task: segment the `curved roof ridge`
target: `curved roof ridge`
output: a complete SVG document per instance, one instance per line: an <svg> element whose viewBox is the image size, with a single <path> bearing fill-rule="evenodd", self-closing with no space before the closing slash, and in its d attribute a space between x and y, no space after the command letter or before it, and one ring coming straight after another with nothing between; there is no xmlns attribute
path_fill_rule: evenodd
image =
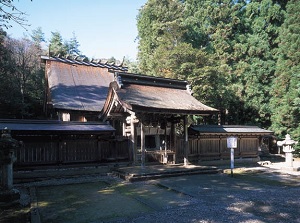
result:
<svg viewBox="0 0 300 223"><path fill-rule="evenodd" d="M96 67L107 68L112 70L116 70L124 72L126 72L128 71L128 67L122 65L124 64L122 63L118 65L114 63L101 62L103 61L99 59L98 60L93 58L94 59L89 60L88 58L84 56L79 56L73 57L70 55L65 56L67 57L55 56L41 56L41 60L45 63L46 60L54 61L58 61L64 63L72 64L76 64L90 66Z"/></svg>

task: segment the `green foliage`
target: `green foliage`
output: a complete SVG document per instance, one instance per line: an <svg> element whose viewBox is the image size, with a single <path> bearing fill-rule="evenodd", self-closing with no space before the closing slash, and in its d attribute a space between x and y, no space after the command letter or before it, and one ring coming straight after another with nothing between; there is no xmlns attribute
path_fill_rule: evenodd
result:
<svg viewBox="0 0 300 223"><path fill-rule="evenodd" d="M283 20L283 15L282 10L278 4L276 4L271 0L265 0L261 1L252 1L246 6L245 15L245 27L248 31L243 35L245 35L243 44L248 48L243 56L244 57L243 61L242 73L238 74L241 78L240 84L244 87L241 95L246 107L251 109L255 113L248 121L252 123L257 123L265 127L269 127L270 125L271 108L269 103L272 96L270 93L273 86L272 81L274 77L276 59L274 57L277 44L278 30Z"/></svg>
<svg viewBox="0 0 300 223"><path fill-rule="evenodd" d="M46 42L44 35L44 34L41 27L39 27L37 28L32 31L32 35L31 36L32 40L35 44L37 46L40 48L41 48L41 44L42 42Z"/></svg>
<svg viewBox="0 0 300 223"><path fill-rule="evenodd" d="M52 35L49 44L49 48L50 56L66 56L68 51L68 47L64 44L63 45L63 40L61 34L57 31L55 32L51 32Z"/></svg>
<svg viewBox="0 0 300 223"><path fill-rule="evenodd" d="M180 19L182 14L182 7L177 1L165 0L149 0L139 12L137 26L139 33L139 52L138 56L140 64L141 71L146 74L156 76L165 76L166 73L171 73L169 69L161 68L161 65L167 60L165 52L174 50L181 41L183 31Z"/></svg>
<svg viewBox="0 0 300 223"><path fill-rule="evenodd" d="M73 31L73 36L69 41L65 41L65 43L64 43L67 53L67 54L72 55L79 55L77 56L81 55L81 51L79 49L80 44L79 43L77 40L75 33Z"/></svg>
<svg viewBox="0 0 300 223"><path fill-rule="evenodd" d="M272 91L273 97L271 101L272 111L273 109L272 118L272 128L276 133L282 137L287 133L300 142L300 62L300 31L299 26L300 22L299 13L300 7L299 2L295 0L292 0L287 3L286 8L285 20L281 28L278 43L279 47L277 53L277 60L274 83L274 87Z"/></svg>
<svg viewBox="0 0 300 223"><path fill-rule="evenodd" d="M58 31L54 32L51 32L51 35L52 34L49 42L49 46L50 56L55 56L66 57L67 55L78 56L83 56L79 48L80 45L74 32L73 33L73 37L69 40L63 40L62 36L61 35Z"/></svg>

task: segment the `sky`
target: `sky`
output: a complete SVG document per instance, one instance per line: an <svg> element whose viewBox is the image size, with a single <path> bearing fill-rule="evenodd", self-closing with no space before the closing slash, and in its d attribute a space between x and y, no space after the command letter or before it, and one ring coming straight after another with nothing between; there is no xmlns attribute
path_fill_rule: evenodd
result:
<svg viewBox="0 0 300 223"><path fill-rule="evenodd" d="M30 36L34 29L41 27L47 42L51 37L51 32L59 32L64 40L70 40L73 36L73 31L80 45L79 49L83 54L90 58L100 59L105 58L107 59L113 57L121 61L125 56L131 60L136 60L138 42L136 39L138 35L137 28L137 22L136 18L140 9L148 0L31 0L18 0L13 2L14 6L19 10L26 13L27 24L31 26L26 27L27 31L19 25L12 22L13 27L6 30L11 37L16 39L21 38L25 35Z"/></svg>

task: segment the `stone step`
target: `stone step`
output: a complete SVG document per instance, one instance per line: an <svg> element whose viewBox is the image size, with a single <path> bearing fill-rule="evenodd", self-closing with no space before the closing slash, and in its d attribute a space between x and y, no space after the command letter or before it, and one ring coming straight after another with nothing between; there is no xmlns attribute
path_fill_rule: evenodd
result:
<svg viewBox="0 0 300 223"><path fill-rule="evenodd" d="M161 178L172 177L188 175L203 174L215 174L220 173L223 171L222 170L215 167L207 167L185 168L177 168L175 167L174 169L170 168L163 170L163 168L159 168L159 167L156 169L152 167L151 170L147 170L147 167L138 167L134 168L122 168L113 170L112 174L120 178L130 182L141 181L156 179ZM142 168L146 169L145 170L144 172Z"/></svg>

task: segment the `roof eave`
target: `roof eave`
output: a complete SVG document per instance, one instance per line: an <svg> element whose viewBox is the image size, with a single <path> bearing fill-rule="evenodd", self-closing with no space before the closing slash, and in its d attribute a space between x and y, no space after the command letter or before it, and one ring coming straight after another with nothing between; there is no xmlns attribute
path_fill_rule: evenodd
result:
<svg viewBox="0 0 300 223"><path fill-rule="evenodd" d="M210 115L219 113L219 110L215 109L216 110L196 110L180 109L176 109L160 108L146 107L138 105L131 105L132 109L134 112L153 113L158 113L171 114L190 115Z"/></svg>

